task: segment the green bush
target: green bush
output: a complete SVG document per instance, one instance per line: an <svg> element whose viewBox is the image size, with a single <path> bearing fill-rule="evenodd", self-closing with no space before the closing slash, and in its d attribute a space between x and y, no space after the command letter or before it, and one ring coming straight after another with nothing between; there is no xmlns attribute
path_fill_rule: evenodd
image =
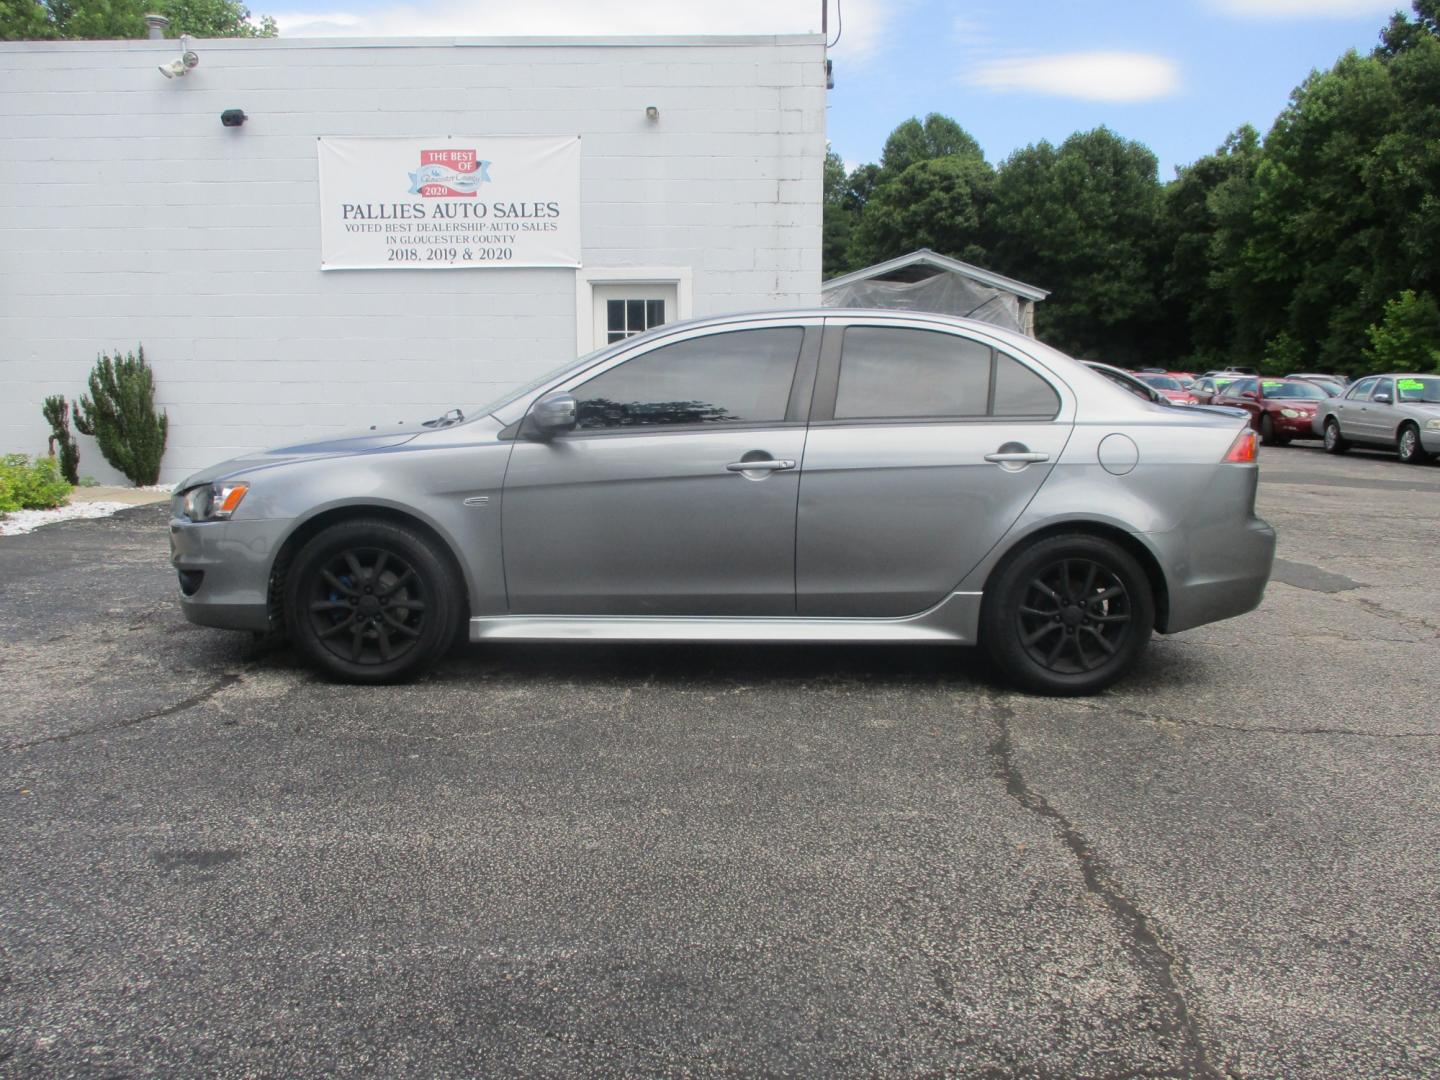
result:
<svg viewBox="0 0 1440 1080"><path fill-rule="evenodd" d="M1426 372L1440 369L1440 305L1428 294L1407 290L1386 303L1381 322L1370 326L1367 332L1372 346L1364 352L1373 369L1381 371L1413 371Z"/></svg>
<svg viewBox="0 0 1440 1080"><path fill-rule="evenodd" d="M0 513L21 509L51 509L65 504L68 500L72 487L61 474L55 460L48 457L41 457L32 462L23 454L11 454L0 459Z"/></svg>
<svg viewBox="0 0 1440 1080"><path fill-rule="evenodd" d="M81 397L74 415L75 426L83 433L94 436L105 459L137 486L154 485L158 477L168 431L168 416L155 410L153 373L146 362L142 347L133 354L100 357L89 376L89 394Z"/></svg>

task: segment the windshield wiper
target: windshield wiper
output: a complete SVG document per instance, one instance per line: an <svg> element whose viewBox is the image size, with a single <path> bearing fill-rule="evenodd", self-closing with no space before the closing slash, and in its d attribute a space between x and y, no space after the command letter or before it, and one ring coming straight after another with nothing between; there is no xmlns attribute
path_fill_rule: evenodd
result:
<svg viewBox="0 0 1440 1080"><path fill-rule="evenodd" d="M464 414L459 408L455 408L434 419L423 422L422 426L434 428L446 427L464 421Z"/></svg>

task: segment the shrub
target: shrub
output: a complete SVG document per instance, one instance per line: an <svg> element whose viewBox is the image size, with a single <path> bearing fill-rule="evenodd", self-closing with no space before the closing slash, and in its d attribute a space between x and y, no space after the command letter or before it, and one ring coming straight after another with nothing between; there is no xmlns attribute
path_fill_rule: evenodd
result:
<svg viewBox="0 0 1440 1080"><path fill-rule="evenodd" d="M76 427L83 433L94 436L105 459L137 486L153 485L158 477L168 431L168 416L155 410L153 374L145 360L142 347L134 354L109 356L102 354L89 376L89 394L81 396L74 416Z"/></svg>
<svg viewBox="0 0 1440 1080"><path fill-rule="evenodd" d="M41 457L32 462L23 454L12 454L0 459L0 512L21 509L51 509L65 504L73 487L61 475L54 458Z"/></svg>
<svg viewBox="0 0 1440 1080"><path fill-rule="evenodd" d="M1440 369L1440 307L1429 294L1407 290L1386 303L1381 322L1370 326L1367 332L1371 345L1364 353L1374 370L1389 371L1430 371Z"/></svg>
<svg viewBox="0 0 1440 1080"><path fill-rule="evenodd" d="M78 468L80 457L78 448L70 431L69 421L70 407L63 395L53 395L44 399L42 411L52 430L49 442L50 455L55 457L58 446L58 459L60 471L71 485L79 484Z"/></svg>

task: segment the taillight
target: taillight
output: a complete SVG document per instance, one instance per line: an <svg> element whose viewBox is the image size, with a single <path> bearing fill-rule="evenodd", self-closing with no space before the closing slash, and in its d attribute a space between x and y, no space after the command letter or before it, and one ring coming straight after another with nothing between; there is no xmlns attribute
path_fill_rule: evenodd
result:
<svg viewBox="0 0 1440 1080"><path fill-rule="evenodd" d="M1222 461L1226 463L1255 463L1258 459L1258 438L1256 432L1251 429L1247 428L1239 433L1236 437Z"/></svg>

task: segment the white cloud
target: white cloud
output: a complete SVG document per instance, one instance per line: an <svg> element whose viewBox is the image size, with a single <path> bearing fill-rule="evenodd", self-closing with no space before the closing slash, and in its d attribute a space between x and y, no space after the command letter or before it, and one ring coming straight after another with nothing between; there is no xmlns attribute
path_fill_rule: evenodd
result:
<svg viewBox="0 0 1440 1080"><path fill-rule="evenodd" d="M487 0L423 0L417 3L394 3L373 8L344 8L344 0L336 0L337 7L275 13L282 37L577 36L600 35L749 34L819 32L821 7L817 0L722 0L715 2L660 0L533 0L497 3ZM906 4L890 0L843 0L843 32L834 56L863 62L880 49L892 20ZM837 33L836 12L832 3L829 29L832 40Z"/></svg>
<svg viewBox="0 0 1440 1080"><path fill-rule="evenodd" d="M1404 0L1209 0L1209 6L1224 14L1237 17L1259 19L1289 19L1305 17L1320 18L1339 18L1372 15L1386 15L1395 10L1410 7Z"/></svg>
<svg viewBox="0 0 1440 1080"><path fill-rule="evenodd" d="M1174 61L1166 57L1150 54L1112 51L1093 51L990 60L962 75L962 81L981 88L1002 92L1017 92L1121 103L1141 102L1169 96L1179 88L1179 71Z"/></svg>

